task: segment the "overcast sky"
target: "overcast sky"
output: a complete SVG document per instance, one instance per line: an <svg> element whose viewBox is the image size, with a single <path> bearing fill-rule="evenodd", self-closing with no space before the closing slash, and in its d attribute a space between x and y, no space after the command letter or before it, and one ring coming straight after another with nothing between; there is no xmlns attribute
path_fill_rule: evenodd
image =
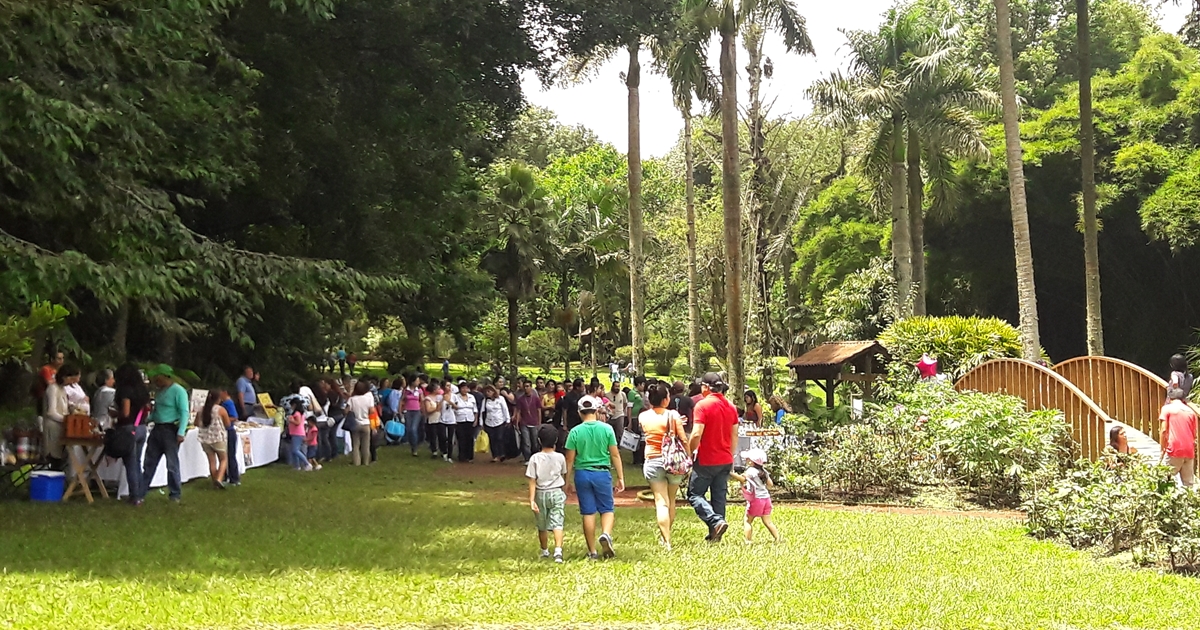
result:
<svg viewBox="0 0 1200 630"><path fill-rule="evenodd" d="M799 116L808 113L811 107L803 92L815 79L843 66L846 55L842 30L871 29L879 24L882 15L895 0L827 0L800 3L817 55L802 57L786 53L779 37L768 38L764 52L774 63L774 77L764 88L765 102L774 102L770 112L771 116ZM565 88L555 87L545 91L534 75L526 75L523 82L526 98L530 103L550 108L564 124L584 124L597 133L601 139L624 153L627 145L626 94L619 74L628 66L627 55L620 54L603 66L589 83ZM641 133L643 156L658 157L667 153L675 143L682 129L682 120L672 104L668 80L649 71L648 60L644 57L641 90ZM1182 23L1189 3L1183 2L1178 6L1169 3L1161 9L1161 24L1168 32L1176 32ZM745 51L738 50L740 104L745 102ZM717 53L715 46L710 52L711 63L716 69Z"/></svg>

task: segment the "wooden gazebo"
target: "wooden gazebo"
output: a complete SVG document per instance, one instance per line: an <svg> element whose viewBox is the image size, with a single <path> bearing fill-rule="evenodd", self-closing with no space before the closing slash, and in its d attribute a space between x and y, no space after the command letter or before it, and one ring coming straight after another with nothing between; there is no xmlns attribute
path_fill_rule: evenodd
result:
<svg viewBox="0 0 1200 630"><path fill-rule="evenodd" d="M830 408L834 406L834 394L837 382L863 382L864 397L868 400L872 398L873 382L885 376L879 369L888 356L887 350L876 341L853 341L851 342L832 342L823 344L788 363L788 367L793 370L796 378L802 382L802 387L807 387L807 380L814 380L826 393L826 406Z"/></svg>

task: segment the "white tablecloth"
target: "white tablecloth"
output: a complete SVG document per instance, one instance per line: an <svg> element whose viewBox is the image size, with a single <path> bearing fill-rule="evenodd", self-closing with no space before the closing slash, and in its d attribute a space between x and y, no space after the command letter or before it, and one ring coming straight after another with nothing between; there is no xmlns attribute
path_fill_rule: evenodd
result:
<svg viewBox="0 0 1200 630"><path fill-rule="evenodd" d="M278 458L280 438L280 429L275 427L263 427L238 432L242 447L235 454L240 470L244 473L247 469L274 463ZM208 460L199 442L197 429L190 429L180 447L179 453L181 481L185 483L195 478L208 478L209 474ZM123 464L118 460L110 460L106 458L102 463L99 471L102 478L111 481L119 481L118 497L128 496L127 480ZM152 488L167 486L166 457L159 462L154 478L149 482Z"/></svg>

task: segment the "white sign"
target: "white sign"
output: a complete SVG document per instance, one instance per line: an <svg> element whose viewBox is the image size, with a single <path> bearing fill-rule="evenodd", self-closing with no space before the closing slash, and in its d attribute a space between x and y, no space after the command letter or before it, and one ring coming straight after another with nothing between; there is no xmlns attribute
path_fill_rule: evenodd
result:
<svg viewBox="0 0 1200 630"><path fill-rule="evenodd" d="M209 390L199 389L192 389L190 396L190 415L192 424L199 426L199 420L201 411L209 393Z"/></svg>

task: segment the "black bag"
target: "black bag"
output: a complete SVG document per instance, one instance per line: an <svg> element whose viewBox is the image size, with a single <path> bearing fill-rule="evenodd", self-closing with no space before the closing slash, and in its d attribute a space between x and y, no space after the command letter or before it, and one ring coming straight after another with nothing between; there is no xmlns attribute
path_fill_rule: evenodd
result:
<svg viewBox="0 0 1200 630"><path fill-rule="evenodd" d="M103 452L105 456L114 459L122 459L133 455L135 448L135 427L126 425L109 428L105 432Z"/></svg>
<svg viewBox="0 0 1200 630"><path fill-rule="evenodd" d="M510 426L505 426L503 432L505 457L508 459L514 459L521 456L521 450L517 438L516 430Z"/></svg>
<svg viewBox="0 0 1200 630"><path fill-rule="evenodd" d="M359 424L358 420L354 412L347 408L345 412L345 416L342 425L342 429L345 431L350 432L355 430Z"/></svg>

